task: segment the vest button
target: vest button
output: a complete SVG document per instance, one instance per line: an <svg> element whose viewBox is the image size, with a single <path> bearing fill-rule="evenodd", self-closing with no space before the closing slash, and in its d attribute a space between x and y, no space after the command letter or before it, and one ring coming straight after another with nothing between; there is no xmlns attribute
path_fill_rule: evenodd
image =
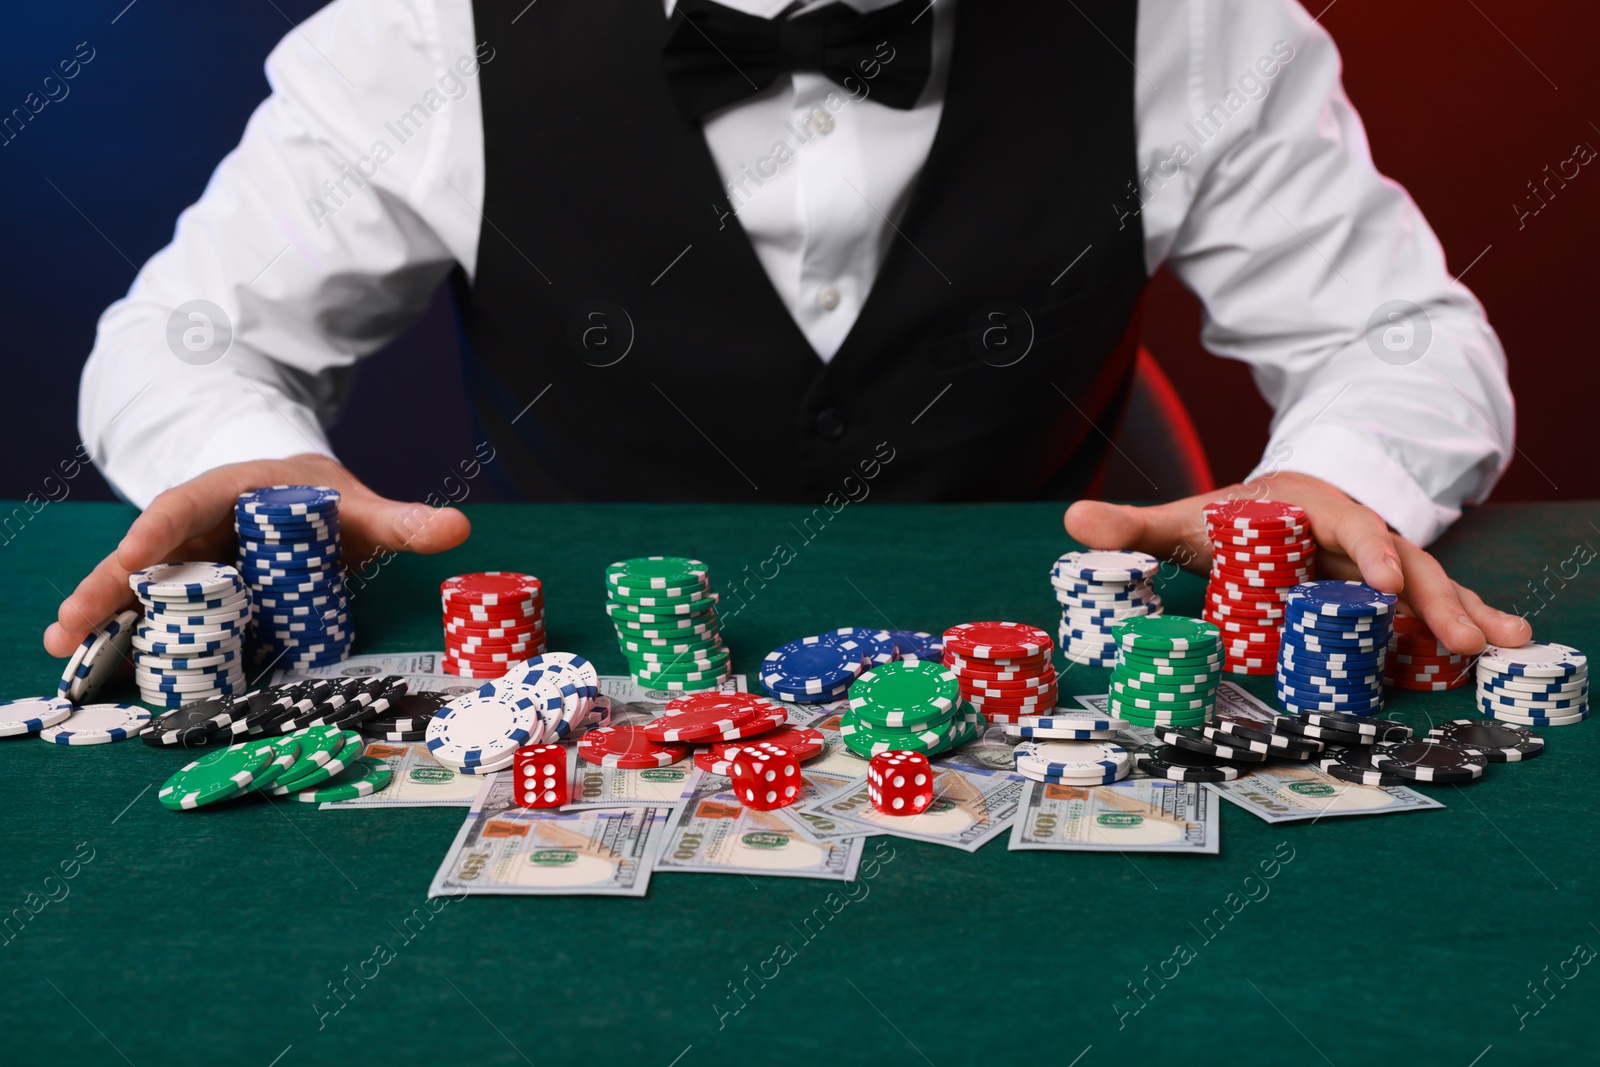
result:
<svg viewBox="0 0 1600 1067"><path fill-rule="evenodd" d="M828 285L819 289L816 299L817 304L821 309L829 311L834 310L840 304L840 293L835 287Z"/></svg>
<svg viewBox="0 0 1600 1067"><path fill-rule="evenodd" d="M835 125L834 116L824 108L816 108L808 118L808 123L815 132L825 135L831 132Z"/></svg>
<svg viewBox="0 0 1600 1067"><path fill-rule="evenodd" d="M816 430L819 435L828 439L837 439L845 433L847 424L844 414L838 409L833 407L827 407L818 412L815 419Z"/></svg>

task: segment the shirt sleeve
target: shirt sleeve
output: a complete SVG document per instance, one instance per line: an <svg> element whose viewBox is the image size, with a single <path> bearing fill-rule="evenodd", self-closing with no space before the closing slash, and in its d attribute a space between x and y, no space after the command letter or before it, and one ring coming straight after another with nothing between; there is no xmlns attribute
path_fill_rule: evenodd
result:
<svg viewBox="0 0 1600 1067"><path fill-rule="evenodd" d="M239 145L218 166L198 202L181 213L172 242L144 264L127 294L103 313L80 386L79 433L102 472L118 491L141 508L161 491L222 463L330 451L324 428L343 400L354 363L392 339L424 310L439 282L457 262L472 271L481 221L483 158L477 73L493 50L474 46L470 5L413 0L369 5L338 0L289 33L266 60L271 94L251 116Z"/></svg>
<svg viewBox="0 0 1600 1067"><path fill-rule="evenodd" d="M1295 0L1159 0L1141 7L1139 91L1143 212L1150 267L1166 262L1204 305L1202 341L1211 352L1250 363L1256 383L1275 411L1268 447L1252 478L1288 469L1325 479L1375 510L1403 536L1426 545L1461 514L1462 505L1484 500L1512 458L1515 415L1503 351L1476 298L1448 271L1440 244L1407 192L1374 168L1362 124L1341 86L1339 55L1330 37Z"/></svg>

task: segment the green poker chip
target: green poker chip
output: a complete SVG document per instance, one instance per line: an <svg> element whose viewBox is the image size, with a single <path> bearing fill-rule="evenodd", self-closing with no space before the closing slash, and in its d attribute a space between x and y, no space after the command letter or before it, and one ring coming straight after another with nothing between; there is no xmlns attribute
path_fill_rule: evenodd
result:
<svg viewBox="0 0 1600 1067"><path fill-rule="evenodd" d="M619 643L624 654L637 654L644 658L671 658L684 653L710 652L724 647L719 633L710 638L687 641L671 641L629 637L620 639Z"/></svg>
<svg viewBox="0 0 1600 1067"><path fill-rule="evenodd" d="M191 810L233 797L249 786L257 774L261 773L273 759L273 748L256 743L246 743L231 746L211 753L187 765L172 775L158 792L158 801L171 810Z"/></svg>
<svg viewBox="0 0 1600 1067"><path fill-rule="evenodd" d="M250 742L259 746L264 746L272 750L271 762L241 791L241 795L257 791L276 782L296 764L300 754L300 739L291 734Z"/></svg>
<svg viewBox="0 0 1600 1067"><path fill-rule="evenodd" d="M708 600L692 606L692 610L661 610L649 608L636 609L613 602L606 603L607 614L614 622L641 626L682 626L702 623L714 617L714 603Z"/></svg>
<svg viewBox="0 0 1600 1067"><path fill-rule="evenodd" d="M846 746L858 754L869 757L883 751L904 750L926 753L935 752L949 741L949 721L956 716L947 712L944 720L915 729L900 729L872 726L861 721L852 708L841 715L839 731Z"/></svg>
<svg viewBox="0 0 1600 1067"><path fill-rule="evenodd" d="M1220 632L1216 626L1199 619L1169 615L1149 615L1130 619L1112 626L1112 633L1122 649L1159 652L1209 652L1219 647Z"/></svg>
<svg viewBox="0 0 1600 1067"><path fill-rule="evenodd" d="M636 595L623 595L613 588L608 590L608 603L634 611L661 614L692 614L717 604L717 596L707 588L679 595L658 595L653 592Z"/></svg>
<svg viewBox="0 0 1600 1067"><path fill-rule="evenodd" d="M1207 693L1177 693L1131 690L1113 683L1111 687L1111 695L1125 706L1146 710L1177 711L1203 710L1214 702L1214 695Z"/></svg>
<svg viewBox="0 0 1600 1067"><path fill-rule="evenodd" d="M659 557L639 557L611 564L606 570L607 587L625 596L678 595L706 588L707 566L700 561L683 557L663 556Z"/></svg>
<svg viewBox="0 0 1600 1067"><path fill-rule="evenodd" d="M273 795L288 795L325 782L361 759L365 745L358 731L338 731L340 744L332 758L301 773L290 772L266 790Z"/></svg>
<svg viewBox="0 0 1600 1067"><path fill-rule="evenodd" d="M1120 686L1131 691L1140 692L1149 691L1159 693L1210 692L1215 690L1220 680L1220 675L1215 673L1191 677L1171 676L1157 676L1157 680L1152 681L1135 675L1125 675L1114 670L1110 679L1113 687Z"/></svg>
<svg viewBox="0 0 1600 1067"><path fill-rule="evenodd" d="M878 666L860 675L849 687L850 707L860 722L873 727L905 728L912 725L947 721L961 699L960 684L956 675L942 664L930 661L895 661Z"/></svg>
<svg viewBox="0 0 1600 1067"><path fill-rule="evenodd" d="M392 770L386 761L367 757L360 757L338 774L319 786L302 790L294 794L295 801L305 803L318 803L351 800L371 795L387 786L392 777Z"/></svg>

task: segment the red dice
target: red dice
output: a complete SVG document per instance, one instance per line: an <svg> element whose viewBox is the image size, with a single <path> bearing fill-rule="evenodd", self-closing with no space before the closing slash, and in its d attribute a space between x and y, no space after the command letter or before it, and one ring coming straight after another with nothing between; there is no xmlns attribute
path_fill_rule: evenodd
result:
<svg viewBox="0 0 1600 1067"><path fill-rule="evenodd" d="M867 778L870 803L879 811L891 815L913 815L924 811L932 801L934 776L929 761L925 755L911 751L897 750L880 753L871 758Z"/></svg>
<svg viewBox="0 0 1600 1067"><path fill-rule="evenodd" d="M558 807L569 802L570 790L567 769L567 750L560 744L542 744L517 749L513 759L513 787L514 801L518 806L528 808L543 808Z"/></svg>
<svg viewBox="0 0 1600 1067"><path fill-rule="evenodd" d="M731 762L729 773L734 791L741 804L755 810L771 810L789 805L799 798L803 784L799 760L793 752L775 745L758 742L730 750L727 757Z"/></svg>

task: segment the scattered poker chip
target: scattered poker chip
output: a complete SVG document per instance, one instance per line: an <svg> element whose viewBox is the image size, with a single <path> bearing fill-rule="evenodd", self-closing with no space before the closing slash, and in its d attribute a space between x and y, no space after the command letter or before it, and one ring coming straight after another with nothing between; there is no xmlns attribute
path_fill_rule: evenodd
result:
<svg viewBox="0 0 1600 1067"><path fill-rule="evenodd" d="M1036 627L1021 623L1009 622L975 622L955 625L945 632L943 639L945 649L962 656L986 660L1033 657L1048 652L1052 646L1050 636Z"/></svg>
<svg viewBox="0 0 1600 1067"><path fill-rule="evenodd" d="M1326 746L1319 740L1278 733L1272 730L1269 725L1262 723L1244 724L1237 721L1219 721L1213 724L1199 727L1201 734L1208 740L1230 745L1247 744L1276 758L1306 759L1321 753Z"/></svg>
<svg viewBox="0 0 1600 1067"><path fill-rule="evenodd" d="M858 650L839 643L824 641L816 637L809 637L780 646L765 657L761 670L761 682L770 694L795 697L832 694L850 685L860 674L863 668Z"/></svg>
<svg viewBox="0 0 1600 1067"><path fill-rule="evenodd" d="M225 737L236 715L242 715L249 705L238 705L230 697L216 697L189 702L152 720L141 736L146 743L154 747L200 747Z"/></svg>
<svg viewBox="0 0 1600 1067"><path fill-rule="evenodd" d="M843 627L816 635L820 640L846 643L859 650L867 667L889 663L901 658L892 631L858 627Z"/></svg>
<svg viewBox="0 0 1600 1067"><path fill-rule="evenodd" d="M1189 751L1222 759L1254 763L1266 761L1272 753L1272 747L1269 743L1251 740L1237 735L1221 735L1217 738L1207 737L1198 727L1156 727L1155 732L1156 738L1163 742Z"/></svg>
<svg viewBox="0 0 1600 1067"><path fill-rule="evenodd" d="M440 694L426 692L408 692L388 701L386 710L364 723L363 727L366 732L424 732L438 710L443 707L446 701Z"/></svg>
<svg viewBox="0 0 1600 1067"><path fill-rule="evenodd" d="M393 771L385 761L361 756L343 770L320 785L295 792L294 798L297 802L308 803L338 802L372 795L386 787L391 779Z"/></svg>
<svg viewBox="0 0 1600 1067"><path fill-rule="evenodd" d="M577 743L578 754L585 761L599 766L633 769L669 766L687 757L691 751L686 744L652 741L641 726L623 725L597 728L586 733Z"/></svg>
<svg viewBox="0 0 1600 1067"><path fill-rule="evenodd" d="M1574 676L1587 671L1587 660L1583 653L1572 647L1554 643L1531 642L1518 648L1507 648L1489 645L1478 659L1479 672L1535 678L1557 678Z"/></svg>
<svg viewBox="0 0 1600 1067"><path fill-rule="evenodd" d="M816 730L793 726L785 726L760 736L762 744L776 745L790 752L802 762L821 754L825 747L824 735ZM731 766L732 758L742 741L714 743L710 748L696 751L693 758L695 765L706 772L726 776Z"/></svg>
<svg viewBox="0 0 1600 1067"><path fill-rule="evenodd" d="M649 739L662 742L698 742L722 739L725 735L749 724L757 715L756 708L742 703L728 702L719 705L704 703L672 715L666 715L643 724L642 729Z"/></svg>
<svg viewBox="0 0 1600 1067"><path fill-rule="evenodd" d="M59 689L63 697L76 705L91 699L129 664L133 636L139 620L139 613L130 610L122 612L93 629L74 653L62 675Z"/></svg>
<svg viewBox="0 0 1600 1067"><path fill-rule="evenodd" d="M1376 787L1389 787L1402 785L1408 780L1395 772L1377 769L1372 762L1372 749L1360 746L1347 747L1329 746L1324 755L1315 760L1319 769L1337 779L1354 784Z"/></svg>
<svg viewBox="0 0 1600 1067"><path fill-rule="evenodd" d="M235 796L252 782L257 774L266 769L276 757L271 746L248 742L227 747L206 755L175 772L158 791L157 800L170 810L192 810Z"/></svg>
<svg viewBox="0 0 1600 1067"><path fill-rule="evenodd" d="M1421 737L1407 741L1381 742L1372 747L1370 758L1374 769L1415 781L1460 783L1475 780L1484 774L1488 761L1482 754L1454 741Z"/></svg>
<svg viewBox="0 0 1600 1067"><path fill-rule="evenodd" d="M269 761L235 796L240 796L259 791L273 784L292 769L299 759L300 739L296 737L282 736L274 738L258 739L253 742L245 741L240 744L253 744L267 751Z"/></svg>
<svg viewBox="0 0 1600 1067"><path fill-rule="evenodd" d="M134 705L109 703L78 706L63 722L44 728L37 735L44 741L65 745L95 745L125 740L143 732L151 722L151 713Z"/></svg>
<svg viewBox="0 0 1600 1067"><path fill-rule="evenodd" d="M494 690L485 696L482 690L452 700L436 713L427 728L427 745L435 760L454 769L506 759L515 749L542 735L545 709L538 706L538 699L528 690L519 688L505 697ZM560 713L560 697L552 696L557 719Z"/></svg>
<svg viewBox="0 0 1600 1067"><path fill-rule="evenodd" d="M69 701L58 697L41 697L37 698L26 698L0 703L0 736L18 736L37 732L56 725L66 720L75 708Z"/></svg>
<svg viewBox="0 0 1600 1067"><path fill-rule="evenodd" d="M1236 780L1242 772L1242 768L1221 758L1189 750L1173 745L1162 745L1147 753L1135 753L1135 769L1148 775L1183 782L1215 782Z"/></svg>
<svg viewBox="0 0 1600 1067"><path fill-rule="evenodd" d="M328 759L323 763L303 768L299 761L271 785L265 787L264 792L277 796L287 795L325 783L353 765L363 754L365 743L357 732L342 730L335 726L322 726L291 735L301 740L302 747L319 730L330 731L323 735L326 745L334 746Z"/></svg>
<svg viewBox="0 0 1600 1067"><path fill-rule="evenodd" d="M1431 729L1428 738L1455 742L1480 754L1490 762L1515 762L1535 758L1544 752L1545 740L1524 727L1496 721L1462 719L1445 722Z"/></svg>

